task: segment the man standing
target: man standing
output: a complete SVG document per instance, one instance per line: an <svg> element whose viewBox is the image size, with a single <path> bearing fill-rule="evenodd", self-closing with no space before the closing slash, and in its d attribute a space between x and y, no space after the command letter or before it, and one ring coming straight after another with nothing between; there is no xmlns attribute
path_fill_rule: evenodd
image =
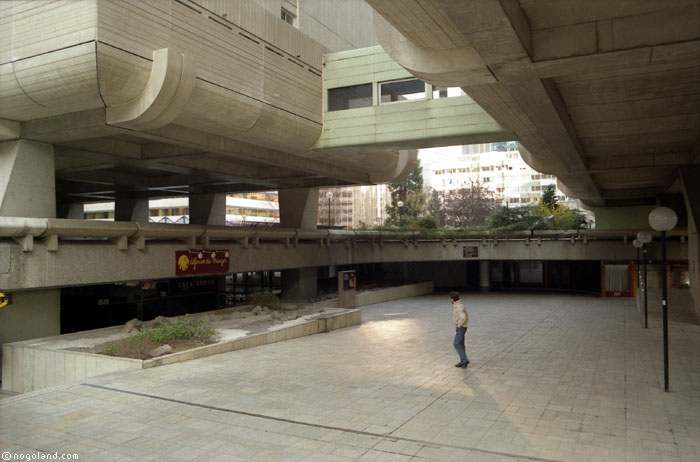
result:
<svg viewBox="0 0 700 462"><path fill-rule="evenodd" d="M450 295L451 302L453 306L453 318L456 328L456 332L453 344L460 357L460 362L454 367L466 368L469 363L465 349L465 336L468 324L468 314L466 309L463 305L458 292L452 291Z"/></svg>

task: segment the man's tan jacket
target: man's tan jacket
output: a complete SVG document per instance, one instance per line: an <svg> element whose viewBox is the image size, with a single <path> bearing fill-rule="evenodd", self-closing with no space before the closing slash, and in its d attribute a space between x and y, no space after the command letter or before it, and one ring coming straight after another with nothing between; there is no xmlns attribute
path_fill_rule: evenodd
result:
<svg viewBox="0 0 700 462"><path fill-rule="evenodd" d="M453 303L453 315L454 323L456 327L468 327L468 313L461 300L458 300Z"/></svg>

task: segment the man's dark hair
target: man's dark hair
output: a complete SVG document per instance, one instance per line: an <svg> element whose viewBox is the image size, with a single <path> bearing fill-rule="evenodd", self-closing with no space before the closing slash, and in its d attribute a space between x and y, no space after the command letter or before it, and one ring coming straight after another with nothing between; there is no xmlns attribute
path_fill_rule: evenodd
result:
<svg viewBox="0 0 700 462"><path fill-rule="evenodd" d="M451 290L450 295L451 300L456 301L460 300L460 296L458 292L454 291L452 291Z"/></svg>

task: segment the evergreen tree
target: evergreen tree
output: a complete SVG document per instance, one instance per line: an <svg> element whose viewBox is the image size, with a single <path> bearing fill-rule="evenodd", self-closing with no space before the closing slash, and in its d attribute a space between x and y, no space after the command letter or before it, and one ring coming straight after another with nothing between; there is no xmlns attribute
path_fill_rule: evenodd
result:
<svg viewBox="0 0 700 462"><path fill-rule="evenodd" d="M386 210L388 215L386 224L402 226L412 223L420 216L424 208L425 196L423 189L423 183L422 168L419 162L415 168L406 179L389 185L389 190L391 194L391 204L387 205ZM403 203L402 207L398 206L399 202Z"/></svg>
<svg viewBox="0 0 700 462"><path fill-rule="evenodd" d="M545 206L551 210L557 209L559 207L558 203L558 199L556 195L556 186L553 184L551 184L546 186L542 193L541 201Z"/></svg>
<svg viewBox="0 0 700 462"><path fill-rule="evenodd" d="M434 219L437 226L441 227L445 227L446 217L445 211L443 205L443 199L441 195L437 190L431 189L427 196L426 214Z"/></svg>

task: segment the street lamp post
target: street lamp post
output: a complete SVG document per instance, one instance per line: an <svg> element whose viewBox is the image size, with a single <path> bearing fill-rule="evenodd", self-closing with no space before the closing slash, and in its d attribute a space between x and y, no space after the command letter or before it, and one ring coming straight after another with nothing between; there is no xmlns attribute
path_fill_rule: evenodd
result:
<svg viewBox="0 0 700 462"><path fill-rule="evenodd" d="M669 392L668 354L668 313L667 302L668 298L667 289L667 274L666 267L667 263L666 256L666 232L674 228L677 222L677 215L673 210L667 207L658 207L651 212L649 216L649 222L652 228L661 233L662 258L662 313L663 335L664 376L664 388L665 392Z"/></svg>
<svg viewBox="0 0 700 462"><path fill-rule="evenodd" d="M404 205L404 202L402 201L398 201L397 204L397 206L399 210L399 226L402 226L402 209Z"/></svg>
<svg viewBox="0 0 700 462"><path fill-rule="evenodd" d="M647 252L647 245L652 241L652 236L650 232L646 231L640 231L637 235L637 240L641 242L643 246L643 284L642 286L644 294L644 328L648 328L648 313L647 304L648 300L647 281L647 265L648 261Z"/></svg>
<svg viewBox="0 0 700 462"><path fill-rule="evenodd" d="M330 228L331 224L331 200L333 196L333 193L329 191L326 193L326 197L328 200L328 225Z"/></svg>

